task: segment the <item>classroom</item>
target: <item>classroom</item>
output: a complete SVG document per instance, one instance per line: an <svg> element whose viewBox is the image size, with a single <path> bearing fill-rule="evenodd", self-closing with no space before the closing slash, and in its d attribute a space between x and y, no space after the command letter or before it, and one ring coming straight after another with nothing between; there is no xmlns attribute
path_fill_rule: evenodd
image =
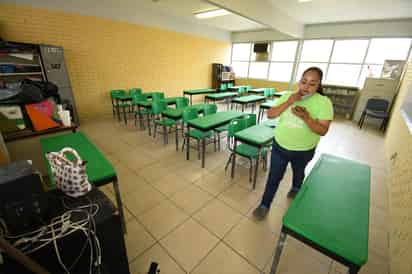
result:
<svg viewBox="0 0 412 274"><path fill-rule="evenodd" d="M412 0L383 1L265 0L258 1L242 0L82 0L0 0L0 273L147 274L276 274L411 274L412 268Z"/></svg>

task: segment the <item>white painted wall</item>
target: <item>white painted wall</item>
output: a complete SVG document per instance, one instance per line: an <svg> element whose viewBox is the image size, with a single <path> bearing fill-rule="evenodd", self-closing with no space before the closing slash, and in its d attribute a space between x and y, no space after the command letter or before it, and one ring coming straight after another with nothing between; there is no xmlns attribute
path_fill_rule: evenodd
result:
<svg viewBox="0 0 412 274"><path fill-rule="evenodd" d="M260 31L238 32L232 32L232 34L231 38L232 42L241 42L260 41L267 41L284 40L297 39L293 37L282 33L275 30L262 30L264 31Z"/></svg>
<svg viewBox="0 0 412 274"><path fill-rule="evenodd" d="M276 30L287 35L293 36L298 38L303 36L303 24L279 10L268 0L260 0L256 1L246 0L205 0L210 3L228 10L232 12L257 22L268 27Z"/></svg>
<svg viewBox="0 0 412 274"><path fill-rule="evenodd" d="M404 20L396 20L374 21L357 22L347 23L337 23L321 24L305 25L304 37L305 39L318 38L333 38L356 37L402 37L407 36L412 37L412 19L406 19Z"/></svg>
<svg viewBox="0 0 412 274"><path fill-rule="evenodd" d="M83 15L107 18L115 20L160 28L178 32L190 34L223 41L230 41L230 32L211 27L203 24L191 22L178 17L174 17L169 15L160 13L152 9L148 6L142 5L142 2L130 0L121 0L119 2L104 0L97 1L83 0L34 0L0 0L0 3L21 4L37 7L74 13Z"/></svg>

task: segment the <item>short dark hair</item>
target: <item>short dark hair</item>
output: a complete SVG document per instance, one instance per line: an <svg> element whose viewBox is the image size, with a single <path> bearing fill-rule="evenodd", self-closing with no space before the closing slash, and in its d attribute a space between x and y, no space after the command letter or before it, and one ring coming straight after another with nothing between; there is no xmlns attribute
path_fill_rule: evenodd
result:
<svg viewBox="0 0 412 274"><path fill-rule="evenodd" d="M324 95L322 85L323 74L322 70L318 67L313 66L308 68L303 72L302 77L308 72L312 71L316 71L314 72L318 73L320 81L319 86L317 90L318 93L322 95Z"/></svg>

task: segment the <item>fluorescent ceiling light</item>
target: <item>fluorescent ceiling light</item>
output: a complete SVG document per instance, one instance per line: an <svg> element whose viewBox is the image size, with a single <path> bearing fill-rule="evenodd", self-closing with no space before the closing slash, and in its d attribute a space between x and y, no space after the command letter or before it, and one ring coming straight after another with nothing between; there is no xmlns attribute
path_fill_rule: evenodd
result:
<svg viewBox="0 0 412 274"><path fill-rule="evenodd" d="M304 3L305 2L311 2L313 0L298 0L298 2Z"/></svg>
<svg viewBox="0 0 412 274"><path fill-rule="evenodd" d="M224 9L215 9L217 10L212 10L196 13L195 12L195 17L199 19L203 19L210 18L227 15L231 13L230 12Z"/></svg>

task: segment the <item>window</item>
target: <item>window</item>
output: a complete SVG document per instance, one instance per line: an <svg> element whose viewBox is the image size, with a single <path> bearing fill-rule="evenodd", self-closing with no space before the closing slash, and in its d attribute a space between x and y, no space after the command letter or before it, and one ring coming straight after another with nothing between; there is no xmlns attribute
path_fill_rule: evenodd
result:
<svg viewBox="0 0 412 274"><path fill-rule="evenodd" d="M293 69L293 62L284 62L280 63L271 63L270 68L269 75L269 79L273 81L285 82L289 82L291 79L291 77Z"/></svg>
<svg viewBox="0 0 412 274"><path fill-rule="evenodd" d="M367 40L336 40L335 43L332 56L331 63L362 63L364 59L369 41Z"/></svg>
<svg viewBox="0 0 412 274"><path fill-rule="evenodd" d="M325 75L331 52L333 44L333 40L305 40L303 43L301 57L298 67L296 75L296 81L300 80L304 71L308 68L314 66L318 67L322 70Z"/></svg>
<svg viewBox="0 0 412 274"><path fill-rule="evenodd" d="M404 38L381 38L377 39L371 39L369 50L366 59L366 64L383 64L385 60L406 60L407 56L411 43L412 39Z"/></svg>
<svg viewBox="0 0 412 274"><path fill-rule="evenodd" d="M263 44L266 42L246 43L234 43L232 49L232 66L236 76L242 78L246 77L258 79L268 79L272 81L283 82L289 82L293 79L300 81L303 71L312 66L319 67L324 73L324 83L328 83L337 85L356 86L362 87L366 77L380 77L385 60L406 60L412 43L412 38L372 38L370 39L324 39L304 40L301 45L302 50L298 59L299 63L296 64L296 54L299 47L299 41L274 41L268 45L268 51L270 55L267 60L263 54L257 56L253 51L254 44ZM295 63L297 67L294 75L293 75Z"/></svg>
<svg viewBox="0 0 412 274"><path fill-rule="evenodd" d="M250 65L249 74L249 78L263 79L267 79L267 75L269 64L268 62L251 62Z"/></svg>
<svg viewBox="0 0 412 274"><path fill-rule="evenodd" d="M234 61L233 63L232 61L232 66L233 70L235 73L236 77L244 78L248 77L248 74L249 62L244 62Z"/></svg>
<svg viewBox="0 0 412 274"><path fill-rule="evenodd" d="M333 40L305 40L303 44L301 56L301 62L328 62L332 48L333 42Z"/></svg>
<svg viewBox="0 0 412 274"><path fill-rule="evenodd" d="M361 65L341 64L330 64L325 82L332 84L355 86L356 86L361 68Z"/></svg>
<svg viewBox="0 0 412 274"><path fill-rule="evenodd" d="M232 62L231 64L236 77L245 78L249 77L248 76L249 64L251 49L251 44L249 43L241 43L237 44L233 44L232 51Z"/></svg>
<svg viewBox="0 0 412 274"><path fill-rule="evenodd" d="M283 42L274 42L272 45L272 52L271 61L290 62L294 62L295 58L298 41L285 41Z"/></svg>
<svg viewBox="0 0 412 274"><path fill-rule="evenodd" d="M330 84L342 85L355 86L358 84L358 80L360 73L363 61L364 61L369 42L370 41L366 39L358 40L336 40L333 47L331 59L325 79L325 83L326 82Z"/></svg>
<svg viewBox="0 0 412 274"><path fill-rule="evenodd" d="M242 43L240 44L233 44L232 53L232 60L235 61L249 61L251 49L251 44L249 43Z"/></svg>
<svg viewBox="0 0 412 274"><path fill-rule="evenodd" d="M283 41L281 42L273 42L272 46L271 65L270 63L269 79L273 81L286 82L290 81L292 77L293 67L295 59L297 47L298 45L298 41Z"/></svg>

